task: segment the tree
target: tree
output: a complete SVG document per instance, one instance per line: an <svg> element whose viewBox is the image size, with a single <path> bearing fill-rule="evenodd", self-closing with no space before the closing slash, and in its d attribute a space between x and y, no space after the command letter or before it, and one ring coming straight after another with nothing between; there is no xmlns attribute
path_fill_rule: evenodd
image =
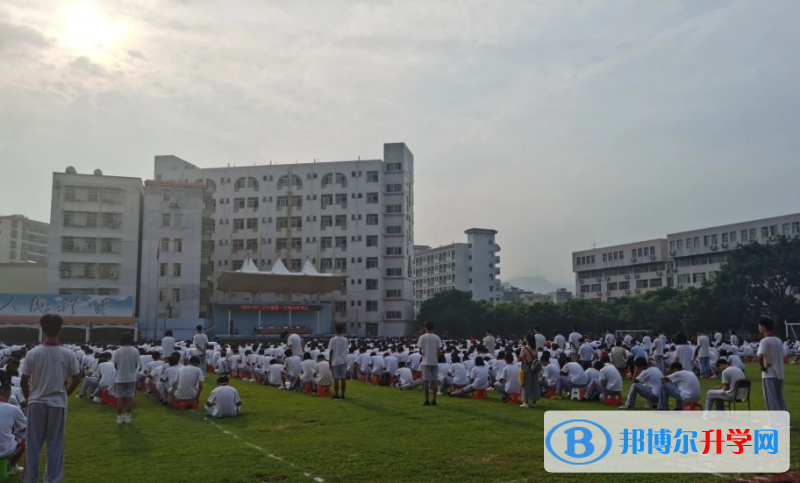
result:
<svg viewBox="0 0 800 483"><path fill-rule="evenodd" d="M437 332L447 337L461 337L483 333L479 331L479 324L483 319L483 314L477 303L473 301L471 292L454 290L450 290L439 293L421 304L420 312L417 318L417 325L421 328L424 323L429 320L434 322Z"/></svg>
<svg viewBox="0 0 800 483"><path fill-rule="evenodd" d="M789 240L781 236L777 241L766 244L751 243L729 253L726 261L717 275L714 285L715 295L730 317L740 324L751 323L759 314L771 315L778 322L800 322L800 300L797 295L800 284L800 239Z"/></svg>

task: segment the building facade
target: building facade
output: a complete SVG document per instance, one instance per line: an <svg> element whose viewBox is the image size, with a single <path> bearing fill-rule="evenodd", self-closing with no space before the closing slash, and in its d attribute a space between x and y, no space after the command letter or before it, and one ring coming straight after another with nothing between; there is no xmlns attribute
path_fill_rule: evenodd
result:
<svg viewBox="0 0 800 483"><path fill-rule="evenodd" d="M143 188L141 179L115 176L106 176L98 169L93 175L77 173L69 167L66 173L54 173L51 205L50 242L48 249L47 289L50 294L99 295L133 296L134 306L138 296Z"/></svg>
<svg viewBox="0 0 800 483"><path fill-rule="evenodd" d="M47 265L35 263L4 263L0 265L0 293L35 294L46 293L47 289Z"/></svg>
<svg viewBox="0 0 800 483"><path fill-rule="evenodd" d="M32 220L22 215L0 216L0 263L25 263L30 262L42 264L47 263L49 232L49 224Z"/></svg>
<svg viewBox="0 0 800 483"><path fill-rule="evenodd" d="M502 294L501 282L498 278L500 258L497 254L501 248L496 242L497 230L473 228L466 231L468 243L456 243L434 248L422 245L415 247L414 260L414 278L415 310L418 314L423 302L441 292L450 290L471 291L474 300L486 300L492 302L501 300Z"/></svg>
<svg viewBox="0 0 800 483"><path fill-rule="evenodd" d="M576 280L576 291L580 298L609 300L667 286L679 289L701 286L705 281L713 279L726 259L727 252L747 243L770 243L782 237L800 237L800 213L671 234L666 238L577 252L573 253L573 270Z"/></svg>
<svg viewBox="0 0 800 483"><path fill-rule="evenodd" d="M211 194L204 183L186 183L145 180L142 229L142 260L140 270L141 285L139 303L139 328L149 338L157 339L168 328L174 332L181 329L191 335L195 326L202 323L211 315L211 294L213 266L212 257L214 248L212 240L213 224L211 209Z"/></svg>
<svg viewBox="0 0 800 483"><path fill-rule="evenodd" d="M413 296L412 265L414 230L414 156L404 143L384 144L384 159L235 167L201 168L174 156L155 156L155 177L157 181L203 182L211 193L211 209L213 221L213 280L223 271L238 270L249 256L261 270L269 270L279 257L291 271L300 271L305 259L310 259L320 272L347 274L348 280L341 290L321 297L332 304L334 321L344 323L349 334L369 336L399 336L410 334L413 329ZM214 300L252 300L252 294L225 294L214 292Z"/></svg>

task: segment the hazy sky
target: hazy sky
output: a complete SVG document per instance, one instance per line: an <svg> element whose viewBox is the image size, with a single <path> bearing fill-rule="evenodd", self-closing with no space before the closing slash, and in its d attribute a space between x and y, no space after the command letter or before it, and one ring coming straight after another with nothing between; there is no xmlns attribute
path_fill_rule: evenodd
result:
<svg viewBox="0 0 800 483"><path fill-rule="evenodd" d="M416 158L416 243L436 245L464 239L468 227L496 228L500 232L502 279L534 271L556 280L572 280L570 251L661 236L671 232L800 211L800 28L800 2L795 0L701 1L372 0L364 2L337 0L120 0L90 3L43 0L2 0L0 12L0 211L49 220L51 172L73 165L82 173L100 167L105 173L150 178L155 154L175 154L201 166L381 157L383 142L406 141Z"/></svg>

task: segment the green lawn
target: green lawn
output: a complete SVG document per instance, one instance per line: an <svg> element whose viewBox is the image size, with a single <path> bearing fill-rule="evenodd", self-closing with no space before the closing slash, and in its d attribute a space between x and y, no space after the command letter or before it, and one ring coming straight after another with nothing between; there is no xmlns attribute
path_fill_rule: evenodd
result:
<svg viewBox="0 0 800 483"><path fill-rule="evenodd" d="M459 400L443 398L439 407L422 407L422 391L405 392L352 382L345 402L291 393L237 380L233 382L244 402L243 414L235 419L208 421L205 411L178 412L155 404L138 395L133 425L117 427L113 410L84 400L70 399L66 438L66 482L105 483L116 481L173 483L192 482L321 482L485 482L568 481L642 482L641 474L589 475L546 474L543 468L543 411L550 409L603 410L614 408L601 403L582 403L558 400L540 400L539 408L526 410L501 403L493 391L490 400ZM800 410L800 365L787 365L786 397L791 409ZM647 481L693 482L730 481L737 475L647 475ZM797 428L792 433L792 470L800 469L800 441ZM753 410L764 409L760 378L755 378L753 389ZM750 377L758 374L756 366L748 365ZM703 381L704 390L713 386L715 381Z"/></svg>

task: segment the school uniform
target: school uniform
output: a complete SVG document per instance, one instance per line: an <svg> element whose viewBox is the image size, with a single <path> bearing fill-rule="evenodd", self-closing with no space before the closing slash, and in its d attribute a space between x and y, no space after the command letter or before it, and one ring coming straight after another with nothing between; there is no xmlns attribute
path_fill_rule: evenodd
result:
<svg viewBox="0 0 800 483"><path fill-rule="evenodd" d="M659 405L659 410L669 410L669 397L676 398L676 409L682 409L684 403L698 403L701 397L701 390L699 381L696 375L690 370L682 370L666 376L670 381L662 383Z"/></svg>
<svg viewBox="0 0 800 483"><path fill-rule="evenodd" d="M762 385L766 408L769 411L788 411L783 392L784 376L783 349L783 345L780 339L774 336L766 336L760 342L758 348L757 355L763 357L764 361L764 365L768 367L766 371L762 371ZM770 421L773 426L781 426L788 425L788 422L778 421Z"/></svg>
<svg viewBox="0 0 800 483"><path fill-rule="evenodd" d="M504 367L499 374L499 381L494 384L494 387L502 399L507 399L510 394L515 393L520 394L521 390L518 373L519 373L519 366L512 364Z"/></svg>
<svg viewBox="0 0 800 483"><path fill-rule="evenodd" d="M477 366L473 368L470 375L471 383L464 387L462 389L451 394L451 396L461 396L469 394L478 390L484 390L488 389L489 383L489 374L488 367L484 365L485 366Z"/></svg>
<svg viewBox="0 0 800 483"><path fill-rule="evenodd" d="M611 394L617 394L621 392L623 383L621 375L614 365L610 363L606 363L603 368L599 371L599 379L590 381L586 395L586 399L590 400L601 395L607 396ZM602 383L606 383L604 388Z"/></svg>
<svg viewBox="0 0 800 483"><path fill-rule="evenodd" d="M706 397L705 410L706 415L712 409L712 405L716 406L716 410L724 410L724 401L733 401L736 396L736 391L735 387L737 382L746 379L745 374L737 367L731 365L722 372L721 377L722 383L728 385L729 390L721 389L714 389L707 391Z"/></svg>
<svg viewBox="0 0 800 483"><path fill-rule="evenodd" d="M637 395L643 396L648 402L648 408L652 407L653 404L657 404L661 395L661 381L663 374L658 367L648 367L637 376L636 381L631 387L626 401L625 406L632 409L635 405Z"/></svg>
<svg viewBox="0 0 800 483"><path fill-rule="evenodd" d="M219 386L214 389L209 396L206 406L208 414L212 417L218 418L233 417L238 416L240 410L241 400L236 389L230 386Z"/></svg>
<svg viewBox="0 0 800 483"><path fill-rule="evenodd" d="M704 335L698 336L697 342L698 360L700 367L700 371L701 377L706 378L709 376L710 366L710 342L708 337Z"/></svg>
<svg viewBox="0 0 800 483"><path fill-rule="evenodd" d="M561 375L558 380L557 394L560 394L569 391L574 387L585 387L588 383L588 377L581 366L581 365L576 362L572 362L565 364L561 371Z"/></svg>

